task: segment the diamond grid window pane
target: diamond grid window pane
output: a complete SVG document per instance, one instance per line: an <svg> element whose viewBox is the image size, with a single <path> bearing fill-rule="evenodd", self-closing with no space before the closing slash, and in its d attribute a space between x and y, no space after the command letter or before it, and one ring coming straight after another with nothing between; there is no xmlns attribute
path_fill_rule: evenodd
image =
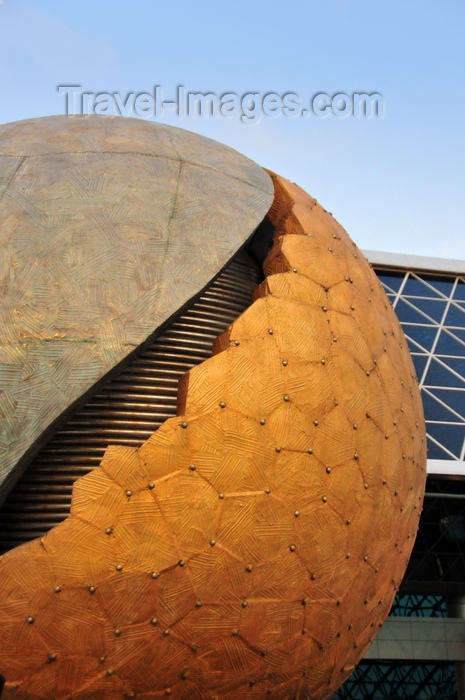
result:
<svg viewBox="0 0 465 700"><path fill-rule="evenodd" d="M437 275L429 273L384 269L378 273L393 304L394 309L403 327L409 346L422 393L428 438L428 457L434 459L464 459L465 425L465 279L452 275Z"/></svg>

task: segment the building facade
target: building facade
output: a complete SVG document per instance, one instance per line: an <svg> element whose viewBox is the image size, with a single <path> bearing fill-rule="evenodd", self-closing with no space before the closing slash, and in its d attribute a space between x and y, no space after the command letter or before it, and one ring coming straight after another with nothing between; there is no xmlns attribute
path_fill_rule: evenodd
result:
<svg viewBox="0 0 465 700"><path fill-rule="evenodd" d="M465 262L365 251L377 274L399 318L409 345L422 394L428 441L428 476L424 505L418 534L407 572L390 614L364 659L332 700L354 699L375 700L386 698L393 700L419 699L464 700L465 692Z"/></svg>

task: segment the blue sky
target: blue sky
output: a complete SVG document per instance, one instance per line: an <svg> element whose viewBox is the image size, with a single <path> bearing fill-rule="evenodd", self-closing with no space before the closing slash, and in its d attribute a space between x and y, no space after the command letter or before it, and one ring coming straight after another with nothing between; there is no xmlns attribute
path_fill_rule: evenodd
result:
<svg viewBox="0 0 465 700"><path fill-rule="evenodd" d="M90 93L153 92L154 85L162 86L166 100L172 98L178 84L193 92L279 94L296 93L305 104L317 93L380 93L384 99L383 118L264 115L255 124L245 123L238 117L180 117L167 111L160 120L223 141L263 165L300 184L331 211L361 248L465 259L465 85L465 0L289 0L285 3L275 0L193 1L181 0L133 0L129 2L102 0L4 0L0 4L0 123L64 112L65 99L56 86L77 84Z"/></svg>

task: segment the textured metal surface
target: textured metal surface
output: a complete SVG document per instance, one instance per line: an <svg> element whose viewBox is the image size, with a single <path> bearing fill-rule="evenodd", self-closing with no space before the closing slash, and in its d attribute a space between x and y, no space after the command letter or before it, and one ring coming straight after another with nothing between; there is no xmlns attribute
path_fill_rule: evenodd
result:
<svg viewBox="0 0 465 700"><path fill-rule="evenodd" d="M371 268L340 226L301 189L277 177L275 201L270 216L277 229L274 245L265 263L266 281L259 286L255 301L216 342L214 356L191 370L180 387L178 417L167 420L140 448L117 446L108 448L100 466L75 483L71 516L41 539L7 552L0 560L0 671L6 678L4 694L6 700L152 698L204 699L327 698L350 673L386 616L406 566L417 528L425 477L425 436L418 388L403 334Z"/></svg>
<svg viewBox="0 0 465 700"><path fill-rule="evenodd" d="M272 202L272 184L265 171L235 151L206 138L171 127L132 119L105 117L63 117L37 119L0 126L0 387L0 503L30 459L28 452L43 436L48 426L175 312L209 283L253 232Z"/></svg>
<svg viewBox="0 0 465 700"><path fill-rule="evenodd" d="M75 413L39 453L9 495L0 511L0 552L6 551L35 537L39 537L69 514L72 486L75 480L99 465L107 445L112 444L138 447L167 419L176 415L178 380L188 370L211 356L213 340L252 303L252 292L263 277L259 266L247 252L241 250L211 285L146 350L116 377L84 407Z"/></svg>

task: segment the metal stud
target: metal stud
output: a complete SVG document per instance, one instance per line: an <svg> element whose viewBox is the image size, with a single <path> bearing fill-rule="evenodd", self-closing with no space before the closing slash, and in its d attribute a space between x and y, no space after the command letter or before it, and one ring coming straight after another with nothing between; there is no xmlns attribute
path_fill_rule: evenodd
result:
<svg viewBox="0 0 465 700"><path fill-rule="evenodd" d="M356 430L358 429L358 424L353 424L353 429Z"/></svg>
<svg viewBox="0 0 465 700"><path fill-rule="evenodd" d="M105 662L106 658L105 656L101 656L99 659L99 663L102 664Z"/></svg>
<svg viewBox="0 0 465 700"><path fill-rule="evenodd" d="M219 499L222 499L220 500L224 499L225 495L224 493L219 493Z"/></svg>
<svg viewBox="0 0 465 700"><path fill-rule="evenodd" d="M132 495L132 491L130 490L126 490L125 493L128 498L130 498Z"/></svg>
<svg viewBox="0 0 465 700"><path fill-rule="evenodd" d="M273 335L273 331L272 329L268 329L268 334Z"/></svg>
<svg viewBox="0 0 465 700"><path fill-rule="evenodd" d="M194 471L196 470L196 468L195 464L190 464L189 466L189 470Z"/></svg>
<svg viewBox="0 0 465 700"><path fill-rule="evenodd" d="M270 494L270 490L267 486L267 488L265 488L264 493L268 495Z"/></svg>
<svg viewBox="0 0 465 700"><path fill-rule="evenodd" d="M96 590L94 586L89 586L88 589L89 593L93 594L95 591Z"/></svg>
<svg viewBox="0 0 465 700"><path fill-rule="evenodd" d="M153 482L149 482L148 487L151 490L155 488L155 483Z"/></svg>
<svg viewBox="0 0 465 700"><path fill-rule="evenodd" d="M350 525L351 524L351 520L349 519L347 519L346 522L347 525Z"/></svg>
<svg viewBox="0 0 465 700"><path fill-rule="evenodd" d="M120 564L119 564L115 567L117 571L121 571L123 570L123 566Z"/></svg>
<svg viewBox="0 0 465 700"><path fill-rule="evenodd" d="M317 576L316 573L312 573L311 576L311 580L316 580Z"/></svg>
<svg viewBox="0 0 465 700"><path fill-rule="evenodd" d="M240 345L240 341L238 340L234 340L234 344L235 346L239 346Z"/></svg>
<svg viewBox="0 0 465 700"><path fill-rule="evenodd" d="M279 446L278 445L275 449L276 452L279 453L281 452L282 448Z"/></svg>
<svg viewBox="0 0 465 700"><path fill-rule="evenodd" d="M323 305L322 309L325 313L326 312L328 311L328 307L324 306Z"/></svg>
<svg viewBox="0 0 465 700"><path fill-rule="evenodd" d="M265 425L266 421L263 417L260 421L261 426L262 425Z"/></svg>
<svg viewBox="0 0 465 700"><path fill-rule="evenodd" d="M239 633L237 629L233 629L232 632L232 636L237 636Z"/></svg>
<svg viewBox="0 0 465 700"><path fill-rule="evenodd" d="M118 628L116 628L114 632L115 637L116 636L120 636L121 634L121 630Z"/></svg>
<svg viewBox="0 0 465 700"><path fill-rule="evenodd" d="M328 499L326 498L328 497L324 496L322 498L322 502L325 503L326 503Z"/></svg>
<svg viewBox="0 0 465 700"><path fill-rule="evenodd" d="M245 608L248 606L248 601L244 600L242 603L242 607Z"/></svg>
<svg viewBox="0 0 465 700"><path fill-rule="evenodd" d="M51 663L57 660L57 654L55 653L51 653L49 656L49 662Z"/></svg>
<svg viewBox="0 0 465 700"><path fill-rule="evenodd" d="M150 622L154 626L158 625L158 621L157 618L152 618Z"/></svg>
<svg viewBox="0 0 465 700"><path fill-rule="evenodd" d="M216 541L217 540L214 539L210 540L210 546L212 546L212 547L216 545Z"/></svg>
<svg viewBox="0 0 465 700"><path fill-rule="evenodd" d="M57 593L61 592L62 588L61 590L61 585L60 587L59 585L55 587L54 592Z"/></svg>
<svg viewBox="0 0 465 700"><path fill-rule="evenodd" d="M324 365L326 364L326 359L323 358L321 361L321 364Z"/></svg>
<svg viewBox="0 0 465 700"><path fill-rule="evenodd" d="M107 676L112 676L114 672L114 670L112 669L108 669L107 672Z"/></svg>
<svg viewBox="0 0 465 700"><path fill-rule="evenodd" d="M290 551L293 552L296 550L296 545L292 544L291 546L290 544Z"/></svg>
<svg viewBox="0 0 465 700"><path fill-rule="evenodd" d="M168 628L164 630L163 633L164 636L169 636L170 634L170 629Z"/></svg>
<svg viewBox="0 0 465 700"><path fill-rule="evenodd" d="M184 560L180 560L178 563L178 564L180 567L184 567L185 566L185 562Z"/></svg>
<svg viewBox="0 0 465 700"><path fill-rule="evenodd" d="M331 467L327 466L329 467L326 467L326 471L329 475L331 472Z"/></svg>
<svg viewBox="0 0 465 700"><path fill-rule="evenodd" d="M219 404L219 405L221 408L225 408L226 407L226 403L223 401L222 400Z"/></svg>
<svg viewBox="0 0 465 700"><path fill-rule="evenodd" d="M113 529L111 527L107 527L105 530L105 534L110 535L113 533Z"/></svg>
<svg viewBox="0 0 465 700"><path fill-rule="evenodd" d="M199 599L197 602L196 600L196 606L197 608L201 608L202 607L202 603Z"/></svg>
<svg viewBox="0 0 465 700"><path fill-rule="evenodd" d="M27 619L27 623L29 624L33 624L34 622L34 618L31 616L30 615Z"/></svg>
<svg viewBox="0 0 465 700"><path fill-rule="evenodd" d="M154 570L151 574L151 576L153 579L157 579L159 577L159 573L155 571Z"/></svg>
<svg viewBox="0 0 465 700"><path fill-rule="evenodd" d="M251 572L253 568L251 564L248 564L245 569L247 572Z"/></svg>
<svg viewBox="0 0 465 700"><path fill-rule="evenodd" d="M315 426L318 426L319 425L319 421L318 420L314 420L313 422Z"/></svg>
<svg viewBox="0 0 465 700"><path fill-rule="evenodd" d="M354 454L354 459L357 460L359 460L359 454L357 453Z"/></svg>
<svg viewBox="0 0 465 700"><path fill-rule="evenodd" d="M300 511L296 510L294 513L295 518L296 517L299 517L300 515Z"/></svg>
<svg viewBox="0 0 465 700"><path fill-rule="evenodd" d="M289 394L288 396L287 394L283 396L283 400L286 402L289 402L290 400Z"/></svg>
<svg viewBox="0 0 465 700"><path fill-rule="evenodd" d="M188 427L188 423L185 421L184 421L180 423L180 426L185 429Z"/></svg>
<svg viewBox="0 0 465 700"><path fill-rule="evenodd" d="M283 360L282 362L283 366L288 366L288 362L287 360Z"/></svg>

